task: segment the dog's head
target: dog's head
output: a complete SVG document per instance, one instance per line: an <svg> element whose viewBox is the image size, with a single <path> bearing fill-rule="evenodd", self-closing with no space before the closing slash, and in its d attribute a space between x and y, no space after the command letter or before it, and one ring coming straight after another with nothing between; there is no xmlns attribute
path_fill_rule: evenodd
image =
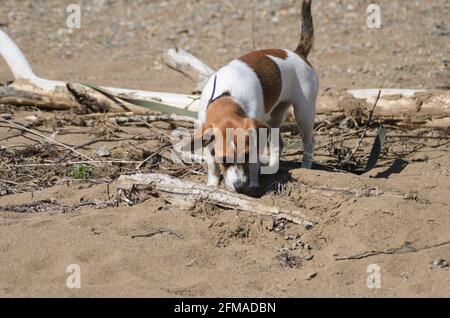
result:
<svg viewBox="0 0 450 318"><path fill-rule="evenodd" d="M249 188L258 186L254 181L259 173L259 154L264 148L267 143L268 126L252 118L225 116L213 122L204 124L193 139L193 149L198 149L199 145L205 147L208 160L213 160L219 167L227 188L234 191L243 192ZM261 132L260 129L267 129L267 132Z"/></svg>

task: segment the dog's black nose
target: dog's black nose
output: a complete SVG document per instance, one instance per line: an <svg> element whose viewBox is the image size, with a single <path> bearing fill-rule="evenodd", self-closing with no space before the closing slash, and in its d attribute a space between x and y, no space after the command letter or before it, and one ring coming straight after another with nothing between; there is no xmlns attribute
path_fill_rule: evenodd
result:
<svg viewBox="0 0 450 318"><path fill-rule="evenodd" d="M243 182L240 183L236 184L234 184L235 191L236 190L238 192L242 192L247 189L247 183Z"/></svg>

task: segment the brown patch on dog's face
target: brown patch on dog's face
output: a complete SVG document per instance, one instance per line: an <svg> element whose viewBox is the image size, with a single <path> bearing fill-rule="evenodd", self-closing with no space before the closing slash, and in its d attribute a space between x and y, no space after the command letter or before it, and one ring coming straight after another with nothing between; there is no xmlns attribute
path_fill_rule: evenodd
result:
<svg viewBox="0 0 450 318"><path fill-rule="evenodd" d="M285 59L289 56L286 51L278 49L270 49L266 50L255 51L247 54L239 58L239 59L248 65L254 70L260 81L262 87L264 100L264 105L266 112L269 112L278 100L281 92L282 86L281 72L277 64L268 56L278 57L276 58Z"/></svg>

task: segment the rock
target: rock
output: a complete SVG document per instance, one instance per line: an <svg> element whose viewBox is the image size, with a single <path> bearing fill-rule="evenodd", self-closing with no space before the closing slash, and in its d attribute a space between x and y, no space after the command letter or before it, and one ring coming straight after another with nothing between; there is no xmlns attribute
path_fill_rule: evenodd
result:
<svg viewBox="0 0 450 318"><path fill-rule="evenodd" d="M91 231L94 235L100 235L101 233L101 231L100 230L96 228L92 228Z"/></svg>
<svg viewBox="0 0 450 318"><path fill-rule="evenodd" d="M96 155L100 157L107 157L111 155L110 150L105 147L102 146L98 148L96 152Z"/></svg>
<svg viewBox="0 0 450 318"><path fill-rule="evenodd" d="M306 273L305 278L305 279L309 281L313 279L317 276L317 272L313 271L310 271Z"/></svg>
<svg viewBox="0 0 450 318"><path fill-rule="evenodd" d="M301 258L295 255L288 251L284 251L286 252L281 252L276 258L282 266L293 268L297 268L301 266Z"/></svg>
<svg viewBox="0 0 450 318"><path fill-rule="evenodd" d="M295 240L300 238L300 235L296 234L298 235L291 234L287 234L284 239L287 240Z"/></svg>
<svg viewBox="0 0 450 318"><path fill-rule="evenodd" d="M433 266L436 267L443 269L443 268L447 268L449 267L449 263L448 261L443 259L438 259L440 260L436 260L433 262Z"/></svg>
<svg viewBox="0 0 450 318"><path fill-rule="evenodd" d="M6 114L1 114L0 116L2 119L9 120L13 119L13 115L9 113L4 113Z"/></svg>
<svg viewBox="0 0 450 318"><path fill-rule="evenodd" d="M36 122L38 121L38 117L35 115L31 115L29 116L28 116L24 119L31 122Z"/></svg>

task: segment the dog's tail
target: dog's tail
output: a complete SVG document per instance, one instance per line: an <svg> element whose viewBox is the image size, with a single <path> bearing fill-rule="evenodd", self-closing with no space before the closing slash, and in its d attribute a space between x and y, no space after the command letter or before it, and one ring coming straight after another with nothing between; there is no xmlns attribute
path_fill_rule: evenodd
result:
<svg viewBox="0 0 450 318"><path fill-rule="evenodd" d="M313 20L311 12L311 6L312 0L303 0L302 5L302 28L300 41L296 50L294 51L298 54L302 56L306 59L311 50L313 46L314 40L314 29Z"/></svg>

